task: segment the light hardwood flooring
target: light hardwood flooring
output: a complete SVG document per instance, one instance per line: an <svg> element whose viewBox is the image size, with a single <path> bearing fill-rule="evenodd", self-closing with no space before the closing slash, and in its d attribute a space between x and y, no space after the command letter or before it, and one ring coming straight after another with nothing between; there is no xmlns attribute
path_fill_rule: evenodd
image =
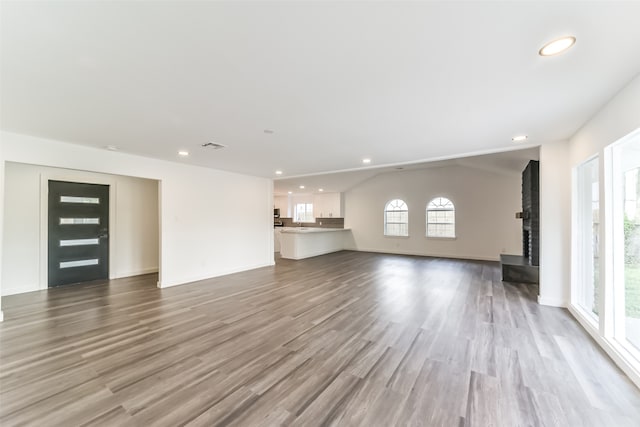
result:
<svg viewBox="0 0 640 427"><path fill-rule="evenodd" d="M353 426L640 426L640 393L565 310L540 306L535 301L536 287L501 282L498 263L464 261L351 252L342 252L299 261L279 260L275 266L166 289L156 289L154 275L67 287L2 298L5 322L0 325L0 425L73 426L77 425L306 426L336 425Z"/></svg>

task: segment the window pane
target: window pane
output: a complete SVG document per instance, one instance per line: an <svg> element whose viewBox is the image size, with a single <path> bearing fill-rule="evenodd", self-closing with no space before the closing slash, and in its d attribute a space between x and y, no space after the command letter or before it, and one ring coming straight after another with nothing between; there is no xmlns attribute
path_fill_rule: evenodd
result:
<svg viewBox="0 0 640 427"><path fill-rule="evenodd" d="M100 219L98 218L60 218L60 224L63 225L84 224L100 224Z"/></svg>
<svg viewBox="0 0 640 427"><path fill-rule="evenodd" d="M313 203L299 203L294 206L294 215L295 221L300 222L314 222L315 220L313 214Z"/></svg>
<svg viewBox="0 0 640 427"><path fill-rule="evenodd" d="M65 203L74 203L93 204L97 204L101 203L99 198L90 197L86 197L64 196L60 196L60 202Z"/></svg>
<svg viewBox="0 0 640 427"><path fill-rule="evenodd" d="M386 227L386 235L395 236L407 236L408 234L408 228L407 224L395 223L388 223Z"/></svg>
<svg viewBox="0 0 640 427"><path fill-rule="evenodd" d="M72 261L60 262L60 266L59 264L60 269L78 267L85 266L96 265L100 264L98 259L88 259L86 260L80 260Z"/></svg>
<svg viewBox="0 0 640 427"><path fill-rule="evenodd" d="M442 197L433 198L427 205L426 216L426 233L427 237L438 237L455 238L455 209L453 204L449 199Z"/></svg>
<svg viewBox="0 0 640 427"><path fill-rule="evenodd" d="M636 350L640 350L640 181L640 136L613 147L614 193L614 269L613 273L614 283L614 319L615 335L618 340Z"/></svg>
<svg viewBox="0 0 640 427"><path fill-rule="evenodd" d="M408 212L391 211L393 212L387 212L387 222L396 223L407 222L408 218Z"/></svg>
<svg viewBox="0 0 640 427"><path fill-rule="evenodd" d="M625 285L624 306L626 321L626 338L636 347L640 349L640 210L638 193L640 189L638 181L640 168L637 167L624 172L624 192L625 196L624 205L624 278Z"/></svg>
<svg viewBox="0 0 640 427"><path fill-rule="evenodd" d="M599 182L598 176L599 160L595 158L577 167L576 181L577 203L576 209L577 215L577 228L576 233L578 273L577 284L577 302L583 309L597 318L599 312L598 308L599 282Z"/></svg>
<svg viewBox="0 0 640 427"><path fill-rule="evenodd" d="M454 224L429 224L427 232L428 232L428 236L433 237L455 237L454 230Z"/></svg>
<svg viewBox="0 0 640 427"><path fill-rule="evenodd" d="M405 202L399 199L390 200L385 206L384 221L384 234L388 236L408 236L408 208Z"/></svg>
<svg viewBox="0 0 640 427"><path fill-rule="evenodd" d="M80 239L62 240L61 239L59 243L61 247L72 246L94 245L98 245L99 243L99 239L97 238L92 238L90 239Z"/></svg>

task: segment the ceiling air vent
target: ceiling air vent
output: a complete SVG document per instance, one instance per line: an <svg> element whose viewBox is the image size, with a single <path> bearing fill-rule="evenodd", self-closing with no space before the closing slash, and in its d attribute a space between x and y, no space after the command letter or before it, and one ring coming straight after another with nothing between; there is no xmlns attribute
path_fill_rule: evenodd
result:
<svg viewBox="0 0 640 427"><path fill-rule="evenodd" d="M210 149L218 150L219 149L225 148L226 146L222 144L212 142L209 142L202 144L202 147Z"/></svg>

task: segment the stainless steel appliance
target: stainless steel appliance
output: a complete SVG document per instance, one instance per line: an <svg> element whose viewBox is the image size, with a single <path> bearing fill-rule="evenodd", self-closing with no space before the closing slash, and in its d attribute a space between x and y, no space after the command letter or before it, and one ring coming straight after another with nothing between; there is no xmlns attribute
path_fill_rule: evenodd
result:
<svg viewBox="0 0 640 427"><path fill-rule="evenodd" d="M274 227L281 227L283 226L283 222L280 219L280 209L278 208L274 208Z"/></svg>

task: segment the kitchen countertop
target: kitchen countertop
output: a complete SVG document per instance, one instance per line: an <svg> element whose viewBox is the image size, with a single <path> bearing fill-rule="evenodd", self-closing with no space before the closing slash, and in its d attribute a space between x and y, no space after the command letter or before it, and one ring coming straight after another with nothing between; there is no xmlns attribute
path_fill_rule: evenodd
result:
<svg viewBox="0 0 640 427"><path fill-rule="evenodd" d="M311 233L332 232L342 231L346 231L351 230L346 228L332 228L310 227L282 227L281 230L282 233L305 234Z"/></svg>

